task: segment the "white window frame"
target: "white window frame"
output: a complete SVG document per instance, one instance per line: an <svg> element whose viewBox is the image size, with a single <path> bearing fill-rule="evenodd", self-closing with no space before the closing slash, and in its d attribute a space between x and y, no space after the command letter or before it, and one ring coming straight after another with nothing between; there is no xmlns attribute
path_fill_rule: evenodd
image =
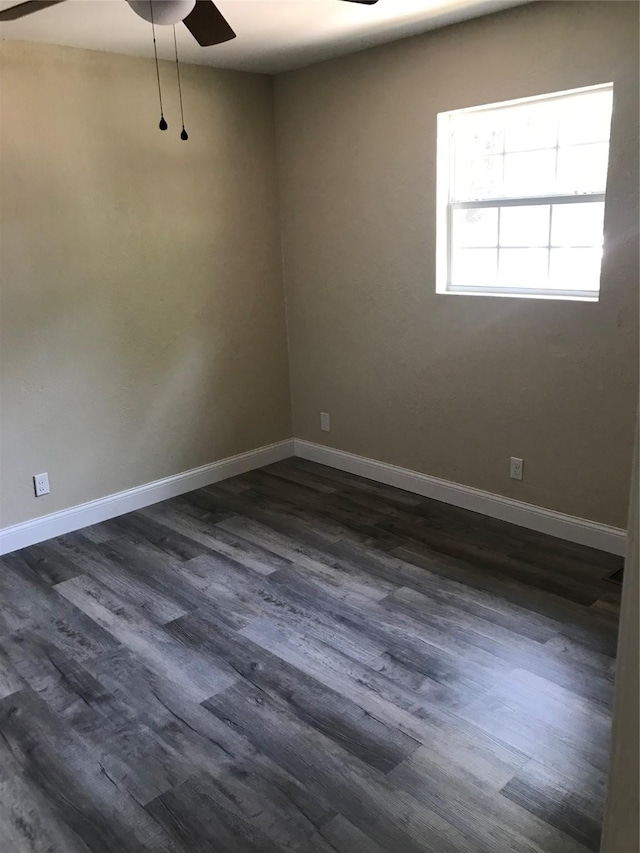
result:
<svg viewBox="0 0 640 853"><path fill-rule="evenodd" d="M462 113L488 112L534 102L553 100L589 92L612 90L615 85L611 82L581 88L440 113L437 117L437 142L436 293L452 295L482 295L486 296L599 302L600 290L552 289L542 287L528 288L501 286L496 284L472 286L453 286L450 282L450 273L452 266L452 214L455 209L483 209L513 206L529 206L604 202L606 193L557 194L545 196L501 197L479 200L452 202L450 197L453 175L451 157L453 133L450 120L451 116Z"/></svg>

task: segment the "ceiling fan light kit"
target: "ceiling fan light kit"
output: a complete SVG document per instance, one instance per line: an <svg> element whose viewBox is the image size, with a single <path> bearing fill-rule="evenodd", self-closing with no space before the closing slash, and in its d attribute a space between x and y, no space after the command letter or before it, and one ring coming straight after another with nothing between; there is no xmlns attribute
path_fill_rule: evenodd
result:
<svg viewBox="0 0 640 853"><path fill-rule="evenodd" d="M171 25L182 22L193 10L196 4L196 0L127 0L128 4L135 13L145 21L159 25Z"/></svg>

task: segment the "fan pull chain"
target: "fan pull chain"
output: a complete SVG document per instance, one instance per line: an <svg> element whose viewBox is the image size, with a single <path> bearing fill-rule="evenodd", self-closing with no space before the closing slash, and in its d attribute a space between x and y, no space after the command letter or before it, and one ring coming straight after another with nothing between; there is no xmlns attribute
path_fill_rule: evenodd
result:
<svg viewBox="0 0 640 853"><path fill-rule="evenodd" d="M175 25L173 25L173 31L175 55L177 74L179 93L180 108L181 112L182 130L180 136L180 138L184 141L188 140L188 134L185 129L184 122L183 101L182 97L181 84L177 45L176 32Z"/></svg>
<svg viewBox="0 0 640 853"><path fill-rule="evenodd" d="M159 69L155 30L155 26L153 18L153 4L152 0L149 0L151 19L153 39L155 62L157 78L161 116L159 124L159 129L163 131L167 130L168 125L164 117L163 110Z"/></svg>

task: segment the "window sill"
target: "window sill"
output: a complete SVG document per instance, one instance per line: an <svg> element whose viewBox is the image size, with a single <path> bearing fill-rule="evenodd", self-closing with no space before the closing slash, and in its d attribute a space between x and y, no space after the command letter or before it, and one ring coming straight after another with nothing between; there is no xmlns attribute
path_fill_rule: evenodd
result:
<svg viewBox="0 0 640 853"><path fill-rule="evenodd" d="M597 303L599 299L599 293L582 291L571 292L567 291L518 290L496 289L476 287L458 288L436 289L436 295L473 296L478 296L508 298L565 301L573 301Z"/></svg>

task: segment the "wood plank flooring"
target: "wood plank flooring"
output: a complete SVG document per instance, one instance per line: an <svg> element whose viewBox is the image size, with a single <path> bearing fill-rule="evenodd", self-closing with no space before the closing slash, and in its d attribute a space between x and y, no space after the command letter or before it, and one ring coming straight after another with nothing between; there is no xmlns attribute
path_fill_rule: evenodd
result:
<svg viewBox="0 0 640 853"><path fill-rule="evenodd" d="M4 853L122 853L152 851L227 853L504 853L581 853L598 850L605 790L620 587L604 579L622 565L619 559L297 459L280 463L1 558L0 562L0 850Z"/></svg>

